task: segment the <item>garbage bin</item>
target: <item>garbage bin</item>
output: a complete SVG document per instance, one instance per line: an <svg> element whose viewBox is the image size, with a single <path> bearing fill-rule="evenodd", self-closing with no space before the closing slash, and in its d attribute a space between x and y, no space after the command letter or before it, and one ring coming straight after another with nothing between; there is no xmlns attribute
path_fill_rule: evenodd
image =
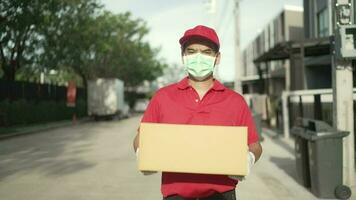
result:
<svg viewBox="0 0 356 200"><path fill-rule="evenodd" d="M294 135L295 149L296 168L297 178L298 183L302 185L307 188L311 188L310 177L309 163L308 152L308 141L303 137L301 136L305 134L305 124L301 118L297 118L295 126L291 129L291 134Z"/></svg>
<svg viewBox="0 0 356 200"><path fill-rule="evenodd" d="M256 128L257 133L258 131L260 141L263 141L264 139L262 135L262 114L256 113L258 112L253 111L252 113Z"/></svg>
<svg viewBox="0 0 356 200"><path fill-rule="evenodd" d="M342 154L343 146L342 138L348 135L350 133L343 131L338 131L323 121L309 119L306 131L301 134L301 136L308 140L308 154L310 174L311 190L314 195L320 198L333 198L346 199L351 196L351 189L343 185L342 175L343 153Z"/></svg>

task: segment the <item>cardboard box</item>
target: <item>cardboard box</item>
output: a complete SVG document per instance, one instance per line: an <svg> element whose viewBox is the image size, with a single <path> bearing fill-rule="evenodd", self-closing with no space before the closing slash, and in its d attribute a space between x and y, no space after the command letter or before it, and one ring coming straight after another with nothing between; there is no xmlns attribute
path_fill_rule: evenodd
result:
<svg viewBox="0 0 356 200"><path fill-rule="evenodd" d="M246 175L247 171L247 154L248 150L247 139L247 127L227 126L190 125L163 124L161 123L141 123L140 128L140 148L138 164L139 170L144 171L154 171L177 172L211 174L236 175Z"/></svg>

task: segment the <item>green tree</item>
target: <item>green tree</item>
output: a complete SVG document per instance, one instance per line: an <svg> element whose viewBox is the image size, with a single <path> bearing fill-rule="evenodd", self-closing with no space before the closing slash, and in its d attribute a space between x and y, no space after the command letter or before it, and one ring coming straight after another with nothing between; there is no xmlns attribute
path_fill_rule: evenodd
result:
<svg viewBox="0 0 356 200"><path fill-rule="evenodd" d="M29 1L25 0L2 0L0 3L0 49L1 67L3 71L5 80L14 80L16 71L24 66L36 68L38 71L38 67L55 67L64 56L58 53L63 51L48 51L47 45L51 45L51 49L62 48L52 41L57 39L68 30L65 22L71 20L79 24L81 18L76 18L80 9L93 14L94 10L99 7L95 0L33 0ZM91 15L85 15L85 18Z"/></svg>
<svg viewBox="0 0 356 200"><path fill-rule="evenodd" d="M87 60L91 57L90 52L91 47L95 39L95 19L102 11L102 6L95 0L70 0L72 1L67 1L67 3L59 13L50 16L46 18L45 25L41 31L46 38L43 42L43 54L39 58L38 63L40 66L44 66L48 68L69 71L74 70L74 72L81 76L84 82L86 83L88 67L86 65Z"/></svg>
<svg viewBox="0 0 356 200"><path fill-rule="evenodd" d="M85 85L87 79L99 77L111 77L123 79L126 85L135 86L146 80L152 80L159 76L166 65L157 59L158 49L153 48L143 39L149 30L145 22L141 19L133 19L132 15L128 12L120 14L116 14L103 10L101 5L95 0L2 0L0 4L0 50L1 66L5 79L14 80L16 71L21 68L27 68L21 71L33 71L37 73L54 69L68 71L73 71L82 77Z"/></svg>
<svg viewBox="0 0 356 200"><path fill-rule="evenodd" d="M42 22L41 15L42 11L47 4L43 4L43 1L32 1L10 0L3 0L0 4L0 46L1 66L6 80L14 80L16 70L20 68L22 63L31 60L33 52L36 48L36 46L40 38L36 33L38 27L37 25Z"/></svg>
<svg viewBox="0 0 356 200"><path fill-rule="evenodd" d="M127 86L135 86L139 84L144 80L153 80L161 74L163 69L166 65L158 60L157 57L159 50L151 47L148 43L143 41L144 37L149 31L145 22L140 19L132 19L132 15L128 12L121 14L115 15L109 12L105 12L97 18L95 23L96 27L95 41L92 42L93 48L89 55L94 55L87 64L89 71L88 77L92 78L99 77L116 77L122 79Z"/></svg>

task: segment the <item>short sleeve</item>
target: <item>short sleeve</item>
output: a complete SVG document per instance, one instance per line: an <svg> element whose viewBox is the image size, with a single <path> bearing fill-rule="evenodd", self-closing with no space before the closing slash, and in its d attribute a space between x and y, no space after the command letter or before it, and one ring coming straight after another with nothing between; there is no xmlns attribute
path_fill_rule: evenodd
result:
<svg viewBox="0 0 356 200"><path fill-rule="evenodd" d="M150 101L145 111L141 121L142 122L159 123L160 115L159 103L158 100L157 95L154 95Z"/></svg>
<svg viewBox="0 0 356 200"><path fill-rule="evenodd" d="M243 126L247 126L248 130L248 144L250 144L255 143L259 141L259 137L257 132L254 120L252 116L252 114L248 106L244 100L241 103L241 113L240 117L238 121L240 122L239 125Z"/></svg>

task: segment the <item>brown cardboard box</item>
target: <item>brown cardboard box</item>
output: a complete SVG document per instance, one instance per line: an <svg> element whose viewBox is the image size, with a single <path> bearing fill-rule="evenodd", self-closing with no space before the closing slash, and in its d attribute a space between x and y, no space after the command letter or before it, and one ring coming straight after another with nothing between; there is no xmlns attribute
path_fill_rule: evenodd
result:
<svg viewBox="0 0 356 200"><path fill-rule="evenodd" d="M212 174L237 175L246 175L247 171L247 155L248 151L247 138L247 127L225 126L191 125L161 124L163 123L141 123L140 128L140 148L138 164L141 171L155 171L178 172Z"/></svg>

